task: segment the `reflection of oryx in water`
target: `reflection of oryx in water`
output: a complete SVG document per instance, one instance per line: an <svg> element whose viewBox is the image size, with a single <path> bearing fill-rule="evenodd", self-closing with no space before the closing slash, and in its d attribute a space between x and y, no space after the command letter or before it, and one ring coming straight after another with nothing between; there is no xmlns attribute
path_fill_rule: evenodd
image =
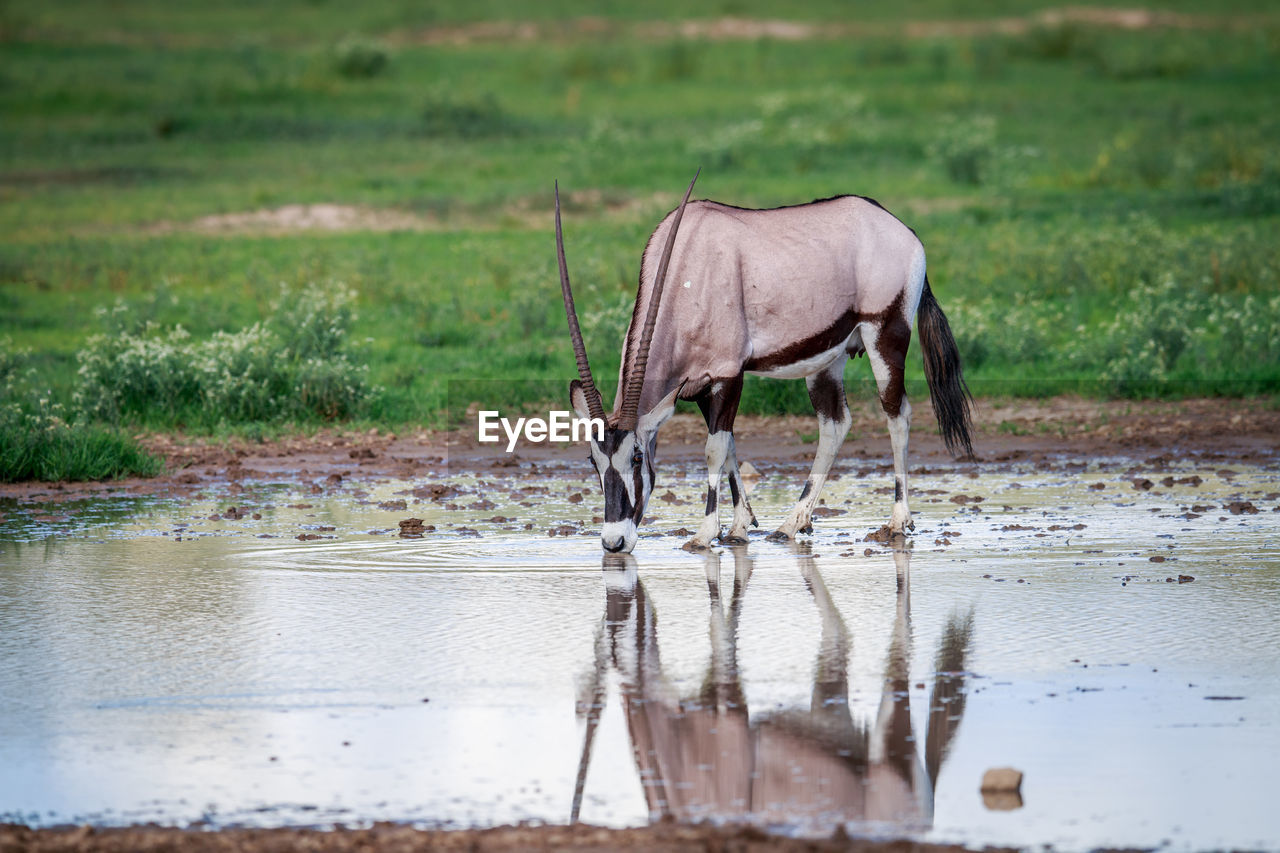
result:
<svg viewBox="0 0 1280 853"><path fill-rule="evenodd" d="M738 620L753 564L745 548L735 548L733 588L726 615L721 603L719 555L707 555L711 656L702 685L695 695L679 697L663 672L657 640L657 615L630 556L605 557L607 585L606 613L597 636L593 684L578 710L587 720L571 820L578 819L595 730L606 700L605 673L610 666L619 672L624 712L636 762L651 816L693 820L706 818L795 823L865 821L924 827L932 823L934 783L964 709L963 668L972 617L950 619L941 637L929 710L923 762L916 746L910 712L910 653L909 552L894 550L898 578L896 614L885 667L885 684L874 721L854 720L848 701L849 633L809 552L798 551L799 567L821 616L821 633L809 708L750 715L736 663Z"/></svg>

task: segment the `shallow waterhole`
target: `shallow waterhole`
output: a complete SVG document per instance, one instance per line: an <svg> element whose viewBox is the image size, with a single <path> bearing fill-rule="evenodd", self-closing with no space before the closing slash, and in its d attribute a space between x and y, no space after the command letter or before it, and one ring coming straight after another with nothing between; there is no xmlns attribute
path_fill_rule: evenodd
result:
<svg viewBox="0 0 1280 853"><path fill-rule="evenodd" d="M1280 754L1280 470L1185 462L1149 473L1139 461L1111 459L1084 468L948 466L911 477L916 530L908 548L861 540L889 516L889 476L848 474L828 484L814 536L797 546L763 541L796 496L797 470L769 470L750 495L763 529L746 546L690 555L673 529L697 527L703 500L696 466L667 473L632 559L602 558L593 520L600 499L580 471L509 471L424 482L377 482L328 488L252 482L187 496L0 506L0 813L25 822L272 824L404 820L443 826L484 826L523 820L633 825L667 814L683 820L748 820L786 832L885 834L982 845L1269 847L1280 834L1266 756ZM978 789L984 770L1000 765L1025 772L1020 798L985 802ZM400 539L398 522L413 516L434 527L420 539Z"/></svg>

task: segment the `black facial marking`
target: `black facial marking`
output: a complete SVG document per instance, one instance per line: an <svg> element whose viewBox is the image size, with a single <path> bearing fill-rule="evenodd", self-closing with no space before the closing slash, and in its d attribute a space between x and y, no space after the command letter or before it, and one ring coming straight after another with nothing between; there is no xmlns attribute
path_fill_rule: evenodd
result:
<svg viewBox="0 0 1280 853"><path fill-rule="evenodd" d="M625 484L621 476L612 466L605 470L602 480L602 484L605 500L605 521L609 523L620 521L634 514L634 510L630 503Z"/></svg>
<svg viewBox="0 0 1280 853"><path fill-rule="evenodd" d="M710 515L716 512L718 498L716 489L712 488L708 488L706 502L706 515Z"/></svg>
<svg viewBox="0 0 1280 853"><path fill-rule="evenodd" d="M632 510L631 514L634 521L638 527L641 523L647 498L644 488L644 470L642 465L637 464L633 466L632 473L634 485L634 491L637 501Z"/></svg>
<svg viewBox="0 0 1280 853"><path fill-rule="evenodd" d="M895 502L902 502L904 497L904 487L902 481L898 479L895 479Z"/></svg>

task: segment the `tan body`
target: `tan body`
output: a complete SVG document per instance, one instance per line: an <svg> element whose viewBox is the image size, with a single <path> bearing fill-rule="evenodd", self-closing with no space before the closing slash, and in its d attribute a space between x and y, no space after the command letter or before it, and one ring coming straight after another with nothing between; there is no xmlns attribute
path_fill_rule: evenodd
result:
<svg viewBox="0 0 1280 853"><path fill-rule="evenodd" d="M780 378L802 378L817 372L845 353L861 351L860 341L849 339L861 322L879 322L897 303L897 316L910 324L924 287L925 249L911 230L877 204L854 195L798 206L764 210L744 209L709 201L690 202L680 226L652 342L639 411L649 411L682 382L688 382L680 397L691 400L711 382L748 372ZM672 226L673 212L655 229L643 256L641 285L620 377L621 387L639 342L637 320L647 313L659 251Z"/></svg>

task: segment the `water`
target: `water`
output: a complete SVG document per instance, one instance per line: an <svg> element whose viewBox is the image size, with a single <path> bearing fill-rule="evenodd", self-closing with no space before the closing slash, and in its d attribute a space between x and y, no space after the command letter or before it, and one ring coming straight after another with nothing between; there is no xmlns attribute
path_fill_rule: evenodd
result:
<svg viewBox="0 0 1280 853"><path fill-rule="evenodd" d="M743 820L798 834L856 833L981 844L1272 848L1280 844L1269 758L1280 753L1280 473L1273 467L1182 465L1145 475L1128 460L1104 460L1085 469L943 468L912 478L917 528L910 550L858 541L889 514L881 478L843 477L823 492L832 510L807 547L764 542L690 555L667 530L695 526L701 503L694 468L676 478L631 559L603 558L590 521L598 500L580 473L514 471L449 481L460 493L438 501L402 494L417 482L303 493L264 483L196 498L130 498L0 509L0 816L29 823L326 824L390 819L436 826L486 826L524 820L637 826L655 818ZM787 471L766 477L751 496L761 523L782 518L799 478ZM1025 772L1020 799L987 804L978 789L984 770L1001 765ZM391 532L409 515L437 526L422 539L400 539ZM1226 507L1245 500L1260 512L1235 514ZM1202 482L1161 485L1165 475Z"/></svg>

